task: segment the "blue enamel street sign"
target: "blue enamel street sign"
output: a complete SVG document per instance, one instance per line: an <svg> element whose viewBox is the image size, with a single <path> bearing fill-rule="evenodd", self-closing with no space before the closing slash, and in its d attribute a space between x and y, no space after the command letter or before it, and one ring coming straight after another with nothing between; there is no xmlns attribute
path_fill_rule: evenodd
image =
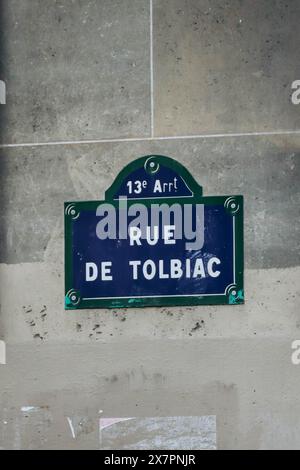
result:
<svg viewBox="0 0 300 470"><path fill-rule="evenodd" d="M222 196L202 197L202 188L182 165L168 157L154 155L140 158L127 165L120 173L112 185L106 192L104 201L65 202L65 309L181 305L218 304L239 304L244 302L243 279L243 196Z"/></svg>

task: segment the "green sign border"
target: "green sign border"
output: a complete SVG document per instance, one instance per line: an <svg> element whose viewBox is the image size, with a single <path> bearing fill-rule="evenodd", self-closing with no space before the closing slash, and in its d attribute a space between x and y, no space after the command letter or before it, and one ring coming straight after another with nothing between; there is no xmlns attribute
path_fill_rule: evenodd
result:
<svg viewBox="0 0 300 470"><path fill-rule="evenodd" d="M94 308L111 308L148 307L210 305L222 305L226 304L233 305L244 303L244 262L243 231L243 196L239 195L229 196L202 196L202 188L195 180L185 167L171 158L159 155L149 155L135 160L129 164L120 172L111 186L106 192L104 201L91 201L65 202L64 206L65 234L65 309L72 310ZM143 166L147 172L151 173L151 169L148 164L151 161L171 168L181 176L192 192L194 196L182 198L178 197L145 199L139 198L138 201L146 206L150 206L154 199L156 204L164 203L171 205L175 203L183 204L188 202L193 204L216 205L224 205L227 211L234 219L234 230L235 254L234 258L235 268L235 283L227 286L226 293L221 295L178 296L137 297L102 299L81 299L80 293L73 288L72 283L73 274L72 257L72 226L80 216L81 210L96 211L98 205L106 202L118 207L118 199L113 199L123 180L135 170ZM127 199L128 206L136 203L137 199Z"/></svg>

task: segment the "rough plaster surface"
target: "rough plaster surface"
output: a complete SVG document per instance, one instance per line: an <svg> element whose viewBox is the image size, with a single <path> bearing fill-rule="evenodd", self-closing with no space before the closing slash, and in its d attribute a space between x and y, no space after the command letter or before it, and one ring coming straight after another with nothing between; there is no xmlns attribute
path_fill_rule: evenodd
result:
<svg viewBox="0 0 300 470"><path fill-rule="evenodd" d="M298 77L300 72L298 53L300 41L299 21L300 9L298 0L261 0L257 1L221 0L165 0L154 2L154 12L155 94L155 135L179 135L221 132L238 132L299 129L299 111L290 101L292 81Z"/></svg>

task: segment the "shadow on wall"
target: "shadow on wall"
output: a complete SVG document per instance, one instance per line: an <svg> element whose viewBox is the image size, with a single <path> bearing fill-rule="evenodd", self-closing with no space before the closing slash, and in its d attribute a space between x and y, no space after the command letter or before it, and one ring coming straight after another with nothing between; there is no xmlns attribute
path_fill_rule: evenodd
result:
<svg viewBox="0 0 300 470"><path fill-rule="evenodd" d="M2 107L6 104L6 88L5 59L5 45L4 22L4 1L0 0L0 104L1 108L0 113L1 113L0 118L0 133L3 127L3 123L4 111ZM1 141L2 143L2 138Z"/></svg>

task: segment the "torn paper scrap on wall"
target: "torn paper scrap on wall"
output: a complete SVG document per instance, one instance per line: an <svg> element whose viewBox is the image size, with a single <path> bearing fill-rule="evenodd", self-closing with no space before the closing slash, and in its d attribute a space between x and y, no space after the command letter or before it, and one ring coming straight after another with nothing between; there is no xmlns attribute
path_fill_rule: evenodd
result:
<svg viewBox="0 0 300 470"><path fill-rule="evenodd" d="M6 86L4 81L2 80L0 80L0 104L6 104Z"/></svg>
<svg viewBox="0 0 300 470"><path fill-rule="evenodd" d="M150 450L155 449L182 449L186 450L209 449L211 450L216 449L216 416L194 416L188 417L181 416L177 417L161 417L139 418L101 418L99 423L100 441L100 448L108 450L125 449L146 449Z"/></svg>

